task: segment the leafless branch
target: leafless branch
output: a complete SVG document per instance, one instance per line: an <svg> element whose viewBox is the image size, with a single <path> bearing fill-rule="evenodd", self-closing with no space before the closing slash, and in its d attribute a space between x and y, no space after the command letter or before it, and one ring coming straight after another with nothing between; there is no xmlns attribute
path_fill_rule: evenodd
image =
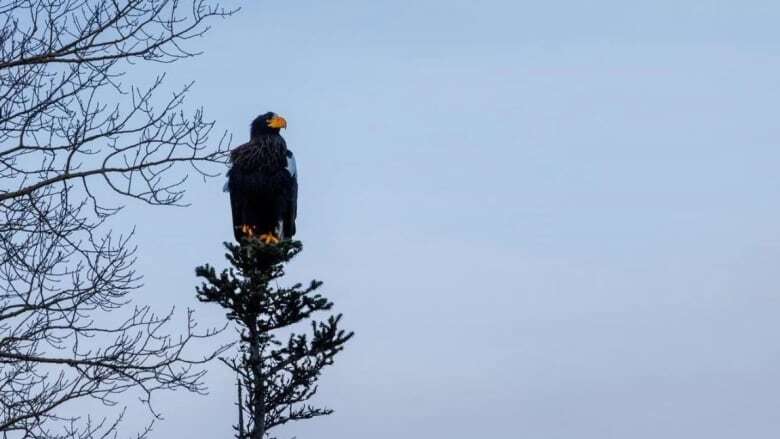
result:
<svg viewBox="0 0 780 439"><path fill-rule="evenodd" d="M182 205L185 181L189 175L211 176L222 166L230 139L224 134L213 139L214 123L206 119L201 108L188 115L183 108L191 83L165 97L163 74L146 87L124 84L129 69L139 62L169 63L199 54L188 46L209 29L209 22L234 13L208 0L0 0L0 430L5 437L78 439L115 437L126 412L120 408L113 417L103 418L71 414L76 401L94 401L109 407L121 404L124 392L138 392L154 418L160 415L152 403L155 392L173 388L203 393L201 365L225 351L225 345L192 359L187 349L195 340L214 335L215 329L198 330L190 310L184 333L175 337L165 332L175 315L156 315L149 306L132 306L130 294L142 287L135 265L134 230L113 230L108 223L130 199L154 205ZM139 438L147 436L149 428L136 434Z"/></svg>

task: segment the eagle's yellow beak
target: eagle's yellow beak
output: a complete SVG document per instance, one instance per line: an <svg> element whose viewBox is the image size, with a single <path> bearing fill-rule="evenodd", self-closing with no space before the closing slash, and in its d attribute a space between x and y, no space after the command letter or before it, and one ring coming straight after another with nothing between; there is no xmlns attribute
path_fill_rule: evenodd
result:
<svg viewBox="0 0 780 439"><path fill-rule="evenodd" d="M285 119L281 116L275 115L267 123L269 127L278 129L287 127L287 123Z"/></svg>

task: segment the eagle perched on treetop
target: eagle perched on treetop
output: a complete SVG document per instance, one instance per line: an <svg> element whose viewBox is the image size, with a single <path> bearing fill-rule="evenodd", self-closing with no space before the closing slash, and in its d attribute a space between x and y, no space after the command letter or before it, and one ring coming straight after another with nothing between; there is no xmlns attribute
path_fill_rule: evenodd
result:
<svg viewBox="0 0 780 439"><path fill-rule="evenodd" d="M233 149L230 156L231 167L227 174L228 180L225 188L230 194L234 234L237 241L244 239L256 238L267 244L276 244L282 239L289 239L295 234L296 228L298 182L296 165L293 153L287 147L285 141L279 131L287 126L286 120L275 113L269 112L257 117L252 123L250 131L250 141Z"/></svg>

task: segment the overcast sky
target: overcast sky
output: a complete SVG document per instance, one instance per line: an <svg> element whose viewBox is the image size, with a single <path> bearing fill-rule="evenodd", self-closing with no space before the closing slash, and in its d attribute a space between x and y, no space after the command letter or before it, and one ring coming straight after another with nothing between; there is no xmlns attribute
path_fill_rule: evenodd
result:
<svg viewBox="0 0 780 439"><path fill-rule="evenodd" d="M393 2L300 0L293 2L253 1L194 44L206 51L202 57L167 67L169 86L197 80L189 101L234 134L236 144L247 140L250 119L270 109L288 118L286 140L297 156L300 175L299 235L306 249L290 268L290 281L318 278L356 336L321 380L320 398L337 413L276 431L279 437L359 439L438 438L624 439L771 438L780 437L780 270L780 123L779 3L775 1L399 1ZM194 266L207 261L223 266L221 242L232 239L229 205L220 180L189 183L189 209L151 209L132 204L121 220L138 226L139 268L146 276L146 290L136 298L159 309L195 307L204 324L220 323L223 312L194 301ZM178 393L157 400L167 419L156 427L153 437L226 438L236 417L234 376L216 362L207 380L211 393L207 398Z"/></svg>

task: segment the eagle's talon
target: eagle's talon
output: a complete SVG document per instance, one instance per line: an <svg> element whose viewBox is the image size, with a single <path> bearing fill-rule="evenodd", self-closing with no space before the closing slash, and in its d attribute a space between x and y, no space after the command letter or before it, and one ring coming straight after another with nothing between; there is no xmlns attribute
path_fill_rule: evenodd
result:
<svg viewBox="0 0 780 439"><path fill-rule="evenodd" d="M243 235L247 238L253 238L254 236L254 227L250 225L244 224L245 225L241 225L241 231Z"/></svg>
<svg viewBox="0 0 780 439"><path fill-rule="evenodd" d="M259 238L264 244L269 245L274 245L279 243L281 241L274 234L270 233L267 233L260 235Z"/></svg>

